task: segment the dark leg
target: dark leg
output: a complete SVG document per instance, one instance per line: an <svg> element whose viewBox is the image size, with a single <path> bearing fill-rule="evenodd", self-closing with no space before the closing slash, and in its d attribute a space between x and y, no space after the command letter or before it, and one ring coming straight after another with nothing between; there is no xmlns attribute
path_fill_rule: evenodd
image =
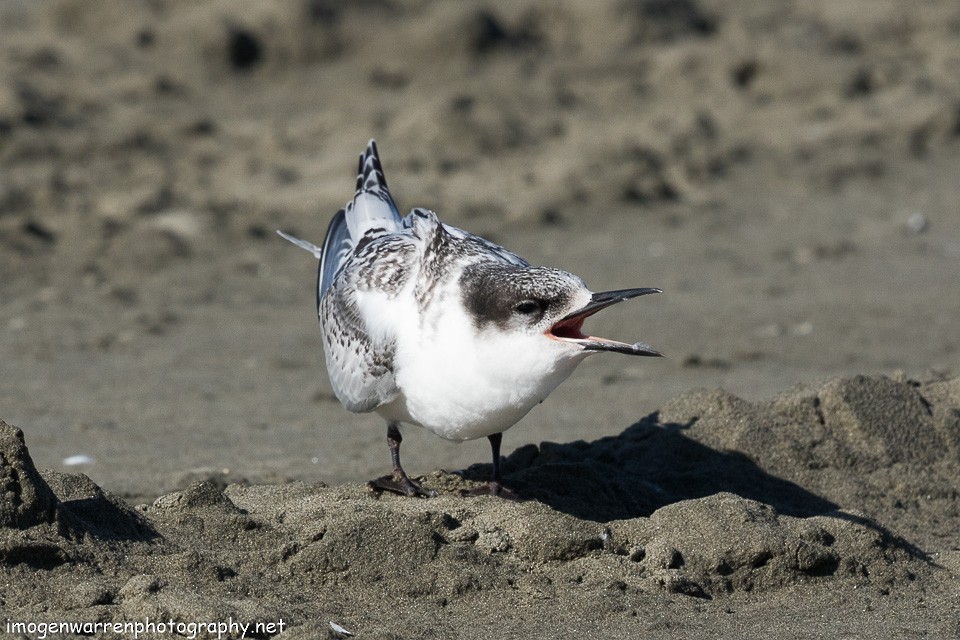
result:
<svg viewBox="0 0 960 640"><path fill-rule="evenodd" d="M492 462L493 466L491 483L491 487L497 487L496 493L503 489L500 467L500 454L502 439L502 433L498 433L488 437L491 446L492 454Z"/></svg>
<svg viewBox="0 0 960 640"><path fill-rule="evenodd" d="M368 482L368 486L374 490L384 490L412 497L435 497L436 492L424 488L418 483L410 479L402 468L400 461L399 451L402 438L397 423L389 422L387 432L387 441L390 451L393 468L392 475L383 476Z"/></svg>
<svg viewBox="0 0 960 640"><path fill-rule="evenodd" d="M487 437L491 446L493 461L493 468L491 481L485 487L478 489L463 492L463 496L472 496L491 495L512 500L523 500L520 496L513 491L503 486L500 468L500 453L502 438L502 433L498 433Z"/></svg>

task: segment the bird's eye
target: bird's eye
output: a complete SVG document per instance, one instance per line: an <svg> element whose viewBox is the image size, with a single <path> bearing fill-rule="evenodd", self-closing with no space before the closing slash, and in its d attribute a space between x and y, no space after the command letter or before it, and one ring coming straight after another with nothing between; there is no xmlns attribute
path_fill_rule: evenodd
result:
<svg viewBox="0 0 960 640"><path fill-rule="evenodd" d="M531 315L541 310L542 306L540 302L535 300L523 300L514 307L515 312L525 315Z"/></svg>

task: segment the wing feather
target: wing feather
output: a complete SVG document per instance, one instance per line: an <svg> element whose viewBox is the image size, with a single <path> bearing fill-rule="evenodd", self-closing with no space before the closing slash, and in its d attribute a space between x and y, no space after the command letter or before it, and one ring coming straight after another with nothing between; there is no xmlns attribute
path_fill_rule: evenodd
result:
<svg viewBox="0 0 960 640"><path fill-rule="evenodd" d="M482 253L498 259L503 262L519 266L529 266L528 262L519 256L499 245L479 236L470 233L459 228L444 224L444 229L452 236L472 245Z"/></svg>
<svg viewBox="0 0 960 640"><path fill-rule="evenodd" d="M402 306L398 300L414 275L420 278L411 296L423 305L429 297L427 289L448 277L446 254L451 252L468 261L493 261L527 267L528 262L499 245L455 227L443 225L432 212L417 208L401 219L387 185L375 144L371 139L364 153L360 155L355 195L348 204L334 215L328 227L322 248L280 232L282 236L319 258L317 300L328 373L334 392L345 407L352 412L368 412L394 400L400 394L395 378L396 329Z"/></svg>
<svg viewBox="0 0 960 640"><path fill-rule="evenodd" d="M334 279L349 258L353 251L354 247L345 219L345 210L341 209L333 217L328 227L321 252L318 273L317 298L318 312L321 299L329 288Z"/></svg>
<svg viewBox="0 0 960 640"><path fill-rule="evenodd" d="M320 310L325 356L331 384L339 400L350 411L367 412L391 401L400 393L395 380L394 360L396 345L395 323L382 319L396 319L398 296L410 277L415 247L412 239L398 233L379 237L362 246L352 255L343 272L333 283L322 299Z"/></svg>

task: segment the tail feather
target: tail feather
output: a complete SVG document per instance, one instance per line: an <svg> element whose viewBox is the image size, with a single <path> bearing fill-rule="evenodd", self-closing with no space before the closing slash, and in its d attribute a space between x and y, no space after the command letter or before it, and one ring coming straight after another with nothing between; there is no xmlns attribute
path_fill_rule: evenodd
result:
<svg viewBox="0 0 960 640"><path fill-rule="evenodd" d="M378 149L374 139L370 139L365 151L359 155L358 172L355 189L358 193L366 189L374 189L378 188L389 195L389 191L378 153Z"/></svg>
<svg viewBox="0 0 960 640"><path fill-rule="evenodd" d="M297 246L313 254L316 258L321 259L323 250L310 242L296 237L277 229L277 234Z"/></svg>
<svg viewBox="0 0 960 640"><path fill-rule="evenodd" d="M388 188L379 157L375 141L371 139L364 153L360 155L355 197L346 207L345 216L351 239L356 243L370 230L381 229L386 232L393 232L401 229L401 217Z"/></svg>

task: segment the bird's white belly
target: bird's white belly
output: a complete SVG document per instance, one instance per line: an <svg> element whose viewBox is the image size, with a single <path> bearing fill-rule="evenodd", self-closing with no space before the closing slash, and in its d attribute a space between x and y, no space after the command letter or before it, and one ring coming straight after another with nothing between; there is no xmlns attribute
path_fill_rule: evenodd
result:
<svg viewBox="0 0 960 640"><path fill-rule="evenodd" d="M551 358L540 367L515 362L497 362L495 358L476 358L469 354L422 354L398 364L397 381L401 394L395 401L377 410L387 419L417 424L444 438L459 441L480 438L504 431L514 425L570 375L582 358L560 361Z"/></svg>
<svg viewBox="0 0 960 640"><path fill-rule="evenodd" d="M421 426L443 438L456 441L470 440L487 436L504 431L521 419L536 403L525 405L503 405L498 407L469 405L461 402L453 403L433 398L422 398L415 395L412 399L402 395L393 402L378 409L378 413L387 419Z"/></svg>

